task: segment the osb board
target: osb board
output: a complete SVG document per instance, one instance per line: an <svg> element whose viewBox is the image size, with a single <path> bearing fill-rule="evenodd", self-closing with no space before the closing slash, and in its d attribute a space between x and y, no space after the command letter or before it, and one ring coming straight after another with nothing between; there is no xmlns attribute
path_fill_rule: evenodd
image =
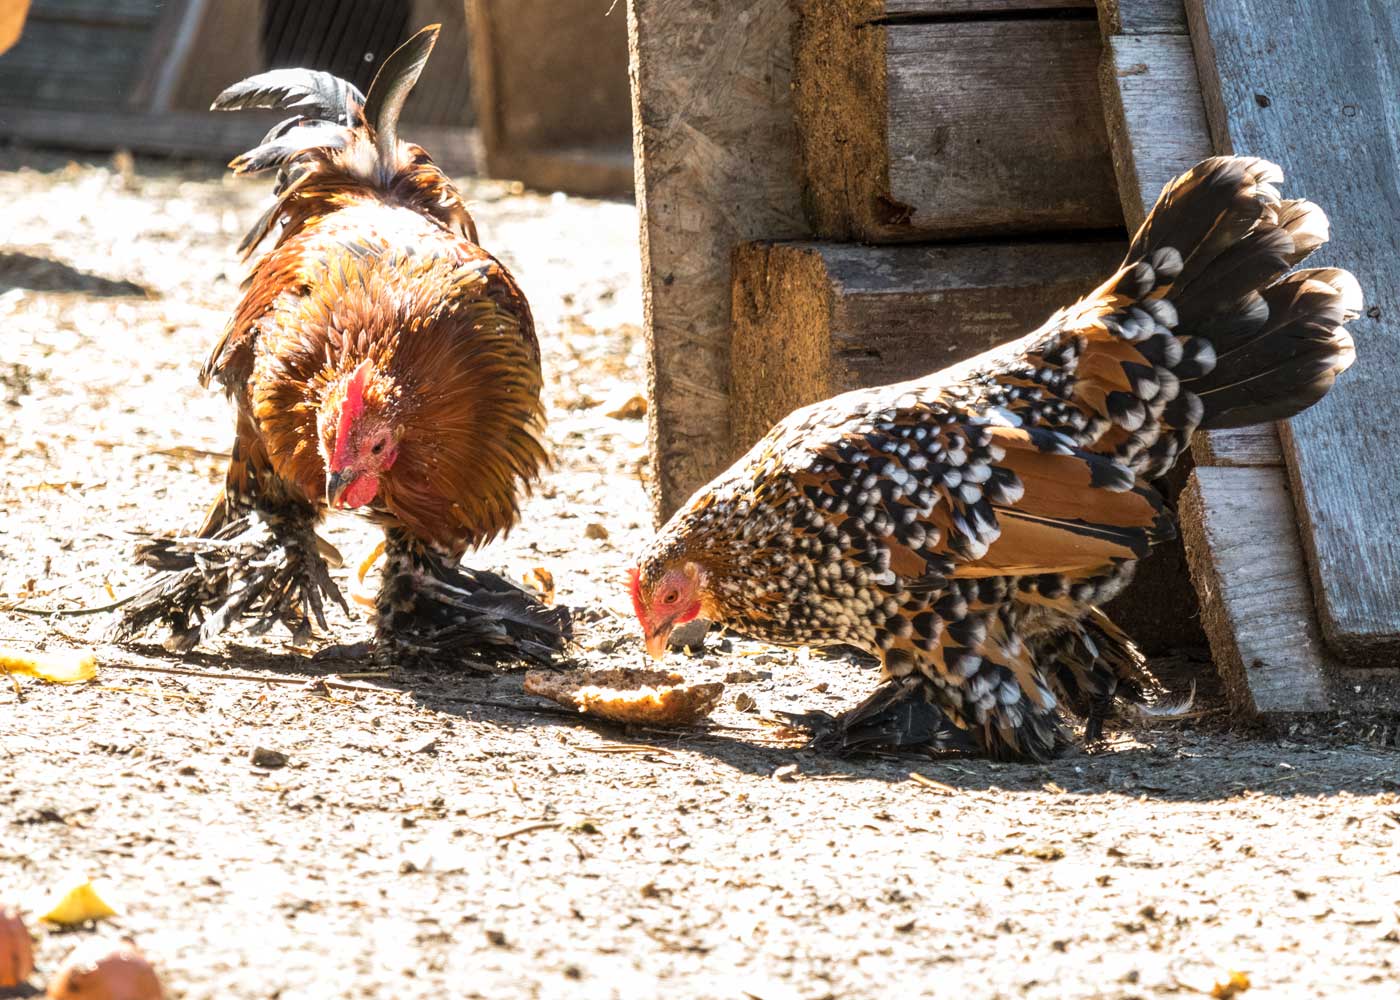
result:
<svg viewBox="0 0 1400 1000"><path fill-rule="evenodd" d="M790 90L792 14L785 0L716 0L702 5L685 0L629 0L637 199L641 217L645 319L650 355L649 394L653 404L650 427L655 486L653 497L657 519L663 519L734 457L729 428L730 259L735 247L748 239L800 237L809 234L798 196L796 139Z"/></svg>

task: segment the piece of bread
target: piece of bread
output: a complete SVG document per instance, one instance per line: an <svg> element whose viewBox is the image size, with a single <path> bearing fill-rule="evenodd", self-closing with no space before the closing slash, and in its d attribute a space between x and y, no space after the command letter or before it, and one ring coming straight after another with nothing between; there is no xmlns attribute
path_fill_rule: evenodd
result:
<svg viewBox="0 0 1400 1000"><path fill-rule="evenodd" d="M692 724L710 715L725 689L722 683L687 684L681 675L667 671L631 668L597 670L579 669L565 672L533 671L526 674L523 685L526 691L586 714L616 722L669 726Z"/></svg>

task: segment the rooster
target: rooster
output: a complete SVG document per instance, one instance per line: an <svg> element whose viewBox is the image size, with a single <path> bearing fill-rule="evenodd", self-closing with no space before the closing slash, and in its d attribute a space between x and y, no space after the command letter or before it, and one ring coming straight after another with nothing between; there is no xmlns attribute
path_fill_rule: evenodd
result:
<svg viewBox="0 0 1400 1000"><path fill-rule="evenodd" d="M230 165L239 174L278 170L275 201L239 246L247 258L279 224L276 242L253 266L234 316L201 373L204 385L217 380L237 408L236 432L225 483L196 538L156 540L141 548L143 562L165 571L127 606L116 633L129 639L157 621L171 627L170 645L184 650L246 617L256 633L283 621L301 639L310 634L312 618L324 629L326 601L345 602L327 573L326 556L335 554L314 530L329 509L359 510L384 527L386 561L376 605L376 638L382 648L413 654L498 653L547 657L568 630L562 611L546 612L502 578L457 566L464 553L506 532L518 519L521 496L546 463L540 354L528 305L510 272L482 248L463 199L421 148L398 139L398 116L436 41L438 25L420 32L385 59L366 96L331 74L300 69L271 71L239 82L217 96L214 109L281 108L295 113Z"/></svg>
<svg viewBox="0 0 1400 1000"><path fill-rule="evenodd" d="M644 551L630 581L633 604L650 653L663 656L672 627L700 615L774 644L852 645L879 657L883 670L875 694L837 718L813 712L791 717L814 733L814 744L838 750L915 745L1017 759L1044 759L1067 740L1062 708L1086 719L1085 739L1096 740L1115 699L1146 706L1158 690L1138 651L1099 609L1130 581L1135 563L1175 531L1162 496L1149 483L1173 467L1197 429L1237 427L1287 418L1318 402L1353 360L1353 343L1343 324L1358 315L1363 297L1353 276L1336 268L1286 272L1327 240L1327 217L1310 202L1281 200L1279 167L1259 159L1214 157L1169 183L1135 236L1123 265L1093 292L1023 337L952 368L901 384L855 391L796 410L678 512Z"/></svg>

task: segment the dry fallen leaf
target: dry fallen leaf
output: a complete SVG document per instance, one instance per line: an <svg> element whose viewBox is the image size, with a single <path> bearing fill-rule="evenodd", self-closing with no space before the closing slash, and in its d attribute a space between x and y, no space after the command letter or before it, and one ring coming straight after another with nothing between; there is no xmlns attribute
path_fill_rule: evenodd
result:
<svg viewBox="0 0 1400 1000"><path fill-rule="evenodd" d="M39 654L22 652L10 647L0 647L0 673L6 673L31 676L52 683L67 684L83 682L93 679L97 673L95 656L90 652L70 650Z"/></svg>
<svg viewBox="0 0 1400 1000"><path fill-rule="evenodd" d="M692 724L710 715L725 689L722 683L686 684L682 675L665 671L630 668L597 670L579 669L560 673L551 671L531 671L524 677L524 690L584 713L617 722L675 726Z"/></svg>
<svg viewBox="0 0 1400 1000"><path fill-rule="evenodd" d="M633 420L640 419L646 415L648 406L646 398L638 394L634 394L619 403L613 400L608 401L609 408L606 412L606 416L616 419Z"/></svg>
<svg viewBox="0 0 1400 1000"><path fill-rule="evenodd" d="M1223 982L1217 980L1210 992L1210 996L1223 1000L1229 1000L1250 989L1252 985L1247 974L1230 969L1227 979Z"/></svg>
<svg viewBox="0 0 1400 1000"><path fill-rule="evenodd" d="M530 569L523 575L523 582L529 587L537 592L541 603L548 606L553 605L555 598L555 584L552 572L544 567L538 566Z"/></svg>

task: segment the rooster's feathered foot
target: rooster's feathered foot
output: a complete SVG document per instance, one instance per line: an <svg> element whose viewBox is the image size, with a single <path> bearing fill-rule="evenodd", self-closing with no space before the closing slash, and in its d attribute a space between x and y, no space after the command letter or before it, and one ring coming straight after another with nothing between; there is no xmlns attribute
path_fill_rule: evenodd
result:
<svg viewBox="0 0 1400 1000"><path fill-rule="evenodd" d="M572 624L566 607L545 607L524 590L496 574L459 565L450 555L432 550L396 527L386 531L386 561L377 606L378 653L400 662L442 662L467 658L491 661L518 659L550 664L572 636Z"/></svg>
<svg viewBox="0 0 1400 1000"><path fill-rule="evenodd" d="M975 752L980 748L970 732L955 725L936 704L926 697L927 682L920 677L911 676L886 682L861 703L838 716L819 711L796 714L780 713L794 728L807 730L812 734L808 746L814 749L837 753L919 747L934 751Z"/></svg>
<svg viewBox="0 0 1400 1000"><path fill-rule="evenodd" d="M110 636L117 641L128 641L159 622L171 629L166 648L182 652L223 632L236 621L246 620L249 633L262 634L281 621L292 633L295 641L304 641L311 636L312 620L324 630L327 601L346 607L344 599L331 578L321 551L326 544L315 534L314 513L279 513L245 510L230 518L210 537L156 538L137 547L137 560L160 571L149 586L127 603Z"/></svg>

